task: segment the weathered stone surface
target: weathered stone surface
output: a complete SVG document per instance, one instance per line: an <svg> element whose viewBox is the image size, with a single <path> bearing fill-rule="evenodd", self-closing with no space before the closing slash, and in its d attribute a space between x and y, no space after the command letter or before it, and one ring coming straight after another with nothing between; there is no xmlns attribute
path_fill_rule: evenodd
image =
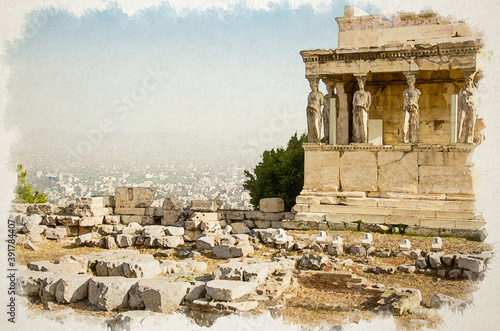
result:
<svg viewBox="0 0 500 331"><path fill-rule="evenodd" d="M172 248L177 247L185 243L182 237L178 236L165 236L163 237L158 237L156 240L156 245L160 247L167 248Z"/></svg>
<svg viewBox="0 0 500 331"><path fill-rule="evenodd" d="M266 229L271 227L271 221L257 220L255 220L255 225L257 228Z"/></svg>
<svg viewBox="0 0 500 331"><path fill-rule="evenodd" d="M247 234L251 231L250 230L247 225L243 222L235 222L231 223L232 230L231 232L235 234Z"/></svg>
<svg viewBox="0 0 500 331"><path fill-rule="evenodd" d="M154 209L147 207L149 208L143 208L123 207L116 207L113 212L117 215L125 215L146 216L153 216L154 210Z"/></svg>
<svg viewBox="0 0 500 331"><path fill-rule="evenodd" d="M421 257L422 252L421 249L413 249L408 252L404 254L412 260L415 260L420 257Z"/></svg>
<svg viewBox="0 0 500 331"><path fill-rule="evenodd" d="M328 265L329 261L328 257L321 255L314 255L310 254L308 255L303 255L301 259L299 260L298 264L298 268L314 270L322 270Z"/></svg>
<svg viewBox="0 0 500 331"><path fill-rule="evenodd" d="M402 288L389 288L380 296L381 300L385 301L384 304L390 309L393 314L397 315L401 315L411 309L419 308L420 304L422 300L422 296L420 290L416 289Z"/></svg>
<svg viewBox="0 0 500 331"><path fill-rule="evenodd" d="M441 259L442 263L446 266L453 266L454 262L454 257L456 257L452 254L446 254L441 257Z"/></svg>
<svg viewBox="0 0 500 331"><path fill-rule="evenodd" d="M253 246L249 245L240 245L242 246L235 247L231 247L230 250L232 257L243 257L254 253L254 249Z"/></svg>
<svg viewBox="0 0 500 331"><path fill-rule="evenodd" d="M232 246L226 245L216 245L213 249L213 253L216 258L223 259L228 259L233 257L232 254L231 250Z"/></svg>
<svg viewBox="0 0 500 331"><path fill-rule="evenodd" d="M55 263L48 261L34 261L36 262L31 262L27 264L28 269L35 271L41 271L56 274L66 273L67 274L77 274L81 272L81 268L78 264L70 263Z"/></svg>
<svg viewBox="0 0 500 331"><path fill-rule="evenodd" d="M475 257L459 256L461 257L457 257L458 267L459 268L468 270L474 272L478 273L484 271L486 268L484 263L482 260L474 258Z"/></svg>
<svg viewBox="0 0 500 331"><path fill-rule="evenodd" d="M28 214L32 214L47 215L55 213L60 209L56 207L56 206L49 203L38 203L34 204L30 204L26 207L26 211Z"/></svg>
<svg viewBox="0 0 500 331"><path fill-rule="evenodd" d="M104 225L98 225L92 230L96 232L97 232L103 236L106 236L115 234L114 227L114 225L106 224L102 224Z"/></svg>
<svg viewBox="0 0 500 331"><path fill-rule="evenodd" d="M20 215L17 219L18 224L22 227L22 232L25 233L42 233L45 228L46 227L41 227L40 225L42 221L42 216L36 214L32 214L30 215Z"/></svg>
<svg viewBox="0 0 500 331"><path fill-rule="evenodd" d="M196 249L204 251L205 250L210 250L214 248L215 246L215 238L213 237L201 237L197 239L196 244Z"/></svg>
<svg viewBox="0 0 500 331"><path fill-rule="evenodd" d="M224 218L227 220L236 221L243 221L245 218L245 213L244 211L234 210L227 210L223 211Z"/></svg>
<svg viewBox="0 0 500 331"><path fill-rule="evenodd" d="M189 209L196 212L217 212L221 207L224 201L220 200L191 200L188 206L188 210Z"/></svg>
<svg viewBox="0 0 500 331"><path fill-rule="evenodd" d="M430 307L433 308L440 308L443 306L447 306L451 308L455 308L461 306L465 308L467 301L449 296L442 294L436 294L431 298L430 303Z"/></svg>
<svg viewBox="0 0 500 331"><path fill-rule="evenodd" d="M47 228L45 231L45 238L51 240L56 240L61 239L66 237L68 233L68 231L66 227L56 227L54 228Z"/></svg>
<svg viewBox="0 0 500 331"><path fill-rule="evenodd" d="M165 229L165 234L168 236L183 236L185 231L183 227L181 227L167 226Z"/></svg>
<svg viewBox="0 0 500 331"><path fill-rule="evenodd" d="M428 264L426 258L422 257L421 258L417 258L415 261L415 266L420 269L424 269L428 267Z"/></svg>
<svg viewBox="0 0 500 331"><path fill-rule="evenodd" d="M206 283L206 290L208 296L215 300L224 301L233 301L242 297L246 295L254 292L256 286L254 283L248 282L225 280L213 280Z"/></svg>
<svg viewBox="0 0 500 331"><path fill-rule="evenodd" d="M130 234L120 234L116 236L116 242L117 246L121 248L125 248L133 246L137 237Z"/></svg>
<svg viewBox="0 0 500 331"><path fill-rule="evenodd" d="M201 230L185 230L185 232L183 236L184 241L191 242L197 241L197 240L202 234Z"/></svg>
<svg viewBox="0 0 500 331"><path fill-rule="evenodd" d="M123 272L125 277L130 278L153 278L162 272L159 262L149 255L141 259L135 259L125 260L123 263Z"/></svg>
<svg viewBox="0 0 500 331"><path fill-rule="evenodd" d="M24 248L30 250L37 251L39 250L38 247L37 247L29 240L28 240L24 242L23 245Z"/></svg>
<svg viewBox="0 0 500 331"><path fill-rule="evenodd" d="M340 188L339 173L339 159L340 153L337 151L318 151L306 150L305 153L304 189L312 189L330 191L336 191Z"/></svg>
<svg viewBox="0 0 500 331"><path fill-rule="evenodd" d="M436 193L459 194L474 194L473 183L473 168L471 167L455 165L451 165L447 166L419 166L419 193Z"/></svg>
<svg viewBox="0 0 500 331"><path fill-rule="evenodd" d="M163 225L172 226L176 226L183 222L185 218L185 213L181 211L175 210L163 210L163 216L161 220L161 224Z"/></svg>
<svg viewBox="0 0 500 331"><path fill-rule="evenodd" d="M181 201L174 197L166 197L162 204L162 209L165 210L180 210L183 208L182 203Z"/></svg>
<svg viewBox="0 0 500 331"><path fill-rule="evenodd" d="M367 255L365 246L360 245L351 245L349 249L351 254L355 255L356 256L365 256Z"/></svg>
<svg viewBox="0 0 500 331"><path fill-rule="evenodd" d="M40 277L46 276L46 272L26 270L27 271L20 271L17 280L16 278L18 288L19 290L18 294L21 296L38 296L40 292Z"/></svg>
<svg viewBox="0 0 500 331"><path fill-rule="evenodd" d="M345 151L340 158L340 182L342 190L349 191L378 191L378 183L377 160L375 152L353 151Z"/></svg>
<svg viewBox="0 0 500 331"><path fill-rule="evenodd" d="M93 277L89 280L88 289L88 298L90 304L99 308L99 309L108 311L128 307L128 293L130 289L137 281L137 279L121 277Z"/></svg>
<svg viewBox="0 0 500 331"><path fill-rule="evenodd" d="M89 232L91 233L84 234L77 237L76 242L77 245L87 245L91 240L98 239L98 240L102 238L103 237L99 234L95 232Z"/></svg>
<svg viewBox="0 0 500 331"><path fill-rule="evenodd" d="M380 151L378 154L378 191L389 191L411 193L418 193L418 171L417 152L411 152L407 153L396 151Z"/></svg>
<svg viewBox="0 0 500 331"><path fill-rule="evenodd" d="M131 222L127 224L127 226L121 228L118 232L118 233L123 234L137 234L142 233L143 229L143 226L136 222Z"/></svg>
<svg viewBox="0 0 500 331"><path fill-rule="evenodd" d="M448 277L451 279L457 279L461 278L462 273L462 269L451 269L448 274Z"/></svg>
<svg viewBox="0 0 500 331"><path fill-rule="evenodd" d="M185 301L191 302L198 299L204 298L206 294L205 286L205 282L198 281L194 281L189 283L188 293L185 297Z"/></svg>
<svg viewBox="0 0 500 331"><path fill-rule="evenodd" d="M154 196L156 192L156 188L152 187L120 187L115 189L115 207L145 208L150 206L153 200Z"/></svg>
<svg viewBox="0 0 500 331"><path fill-rule="evenodd" d="M60 215L56 215L55 218L57 222L57 224L61 225L72 226L78 226L80 221L80 217L76 216ZM46 216L49 217L51 216Z"/></svg>
<svg viewBox="0 0 500 331"><path fill-rule="evenodd" d="M57 301L61 303L73 303L87 298L88 292L88 283L92 276L90 275L62 275L56 287L55 294Z"/></svg>
<svg viewBox="0 0 500 331"><path fill-rule="evenodd" d="M48 226L56 226L57 224L57 215L47 215L42 218L42 222L40 224Z"/></svg>
<svg viewBox="0 0 500 331"><path fill-rule="evenodd" d="M197 274L205 272L208 266L205 262L201 262L195 261L191 259L184 259L186 260L176 262L176 268L180 271L178 272L191 273L195 273Z"/></svg>
<svg viewBox="0 0 500 331"><path fill-rule="evenodd" d="M398 270L399 270L406 273L414 273L416 271L416 267L414 265L410 265L404 264L406 265L400 265L398 266Z"/></svg>
<svg viewBox="0 0 500 331"><path fill-rule="evenodd" d="M175 311L179 306L186 295L190 286L190 284L186 282L171 282L160 279L142 279L137 282L130 290L129 306L133 309L145 309L157 312L166 312Z"/></svg>
<svg viewBox="0 0 500 331"><path fill-rule="evenodd" d="M85 255L66 255L60 258L59 259L59 263L62 264L73 263L78 265L79 269L78 273L82 273L82 274L86 273L89 265L89 260L87 256Z"/></svg>
<svg viewBox="0 0 500 331"><path fill-rule="evenodd" d="M429 266L434 269L440 268L442 266L441 257L444 255L441 253L431 253L430 255L429 253L428 260Z"/></svg>
<svg viewBox="0 0 500 331"><path fill-rule="evenodd" d="M266 199L261 199L259 203L259 210L263 212L284 212L284 202L282 198L264 198Z"/></svg>
<svg viewBox="0 0 500 331"><path fill-rule="evenodd" d="M115 238L111 236L107 236L109 237L104 237L102 240L104 241L103 246L104 248L109 249L117 249L118 247Z"/></svg>
<svg viewBox="0 0 500 331"><path fill-rule="evenodd" d="M39 295L42 300L50 301L55 300L55 296L57 285L61 277L61 274L56 275L49 272L45 272L44 275L40 275L40 279L39 277L38 280L40 286L39 291Z"/></svg>
<svg viewBox="0 0 500 331"><path fill-rule="evenodd" d="M103 216L98 216L94 217L82 217L79 222L79 226L82 227L92 227L103 223Z"/></svg>
<svg viewBox="0 0 500 331"><path fill-rule="evenodd" d="M156 237L165 236L165 231L166 227L161 225L148 225L143 227L142 236L146 238L152 237Z"/></svg>

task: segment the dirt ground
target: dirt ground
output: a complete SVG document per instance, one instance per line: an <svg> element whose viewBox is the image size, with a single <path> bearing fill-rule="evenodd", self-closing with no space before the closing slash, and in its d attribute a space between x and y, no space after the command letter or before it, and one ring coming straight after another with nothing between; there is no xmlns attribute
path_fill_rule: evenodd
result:
<svg viewBox="0 0 500 331"><path fill-rule="evenodd" d="M304 322L315 325L338 325L347 322L357 322L378 317L371 308L369 300L365 295L358 293L340 293L327 288L321 289L302 286L290 294L285 306L280 309L279 315L283 315L284 321L303 324ZM471 294L477 287L477 281L441 279L435 276L431 276L418 273L410 274L398 272L392 275L373 274L356 271L358 275L364 277L371 283L378 283L383 284L387 287L406 287L419 289L422 294L423 306L427 308L432 295L439 293L467 300L471 299ZM46 241L36 244L38 251L29 250L18 245L16 252L18 264L25 265L30 262L43 260L56 261L62 256L70 254L86 254L106 250L101 248L75 247L67 243L54 241ZM426 251L430 249L432 238L373 233L374 246L380 249L387 248L393 250L397 250L399 243L406 238L412 242L412 246ZM485 244L460 238L443 238L445 253L479 253L493 248ZM425 318L428 322L421 324L423 317L406 314L395 318L398 328L413 330L423 327L434 328L439 327L440 317ZM56 305L54 309L62 309L70 307L80 314L87 315L109 317L116 316L118 312L104 312L92 310L85 301L67 305ZM326 231L330 242L336 235L341 236L347 245L359 244L363 233L354 231ZM293 236L296 242L313 243L317 231L286 231ZM215 259L208 254L203 254L193 259L207 263L208 267L205 274L211 274L218 265L228 261ZM396 265L413 262L397 258L379 258L375 257L369 265ZM277 253L276 249L263 246L250 257L269 259ZM145 254L155 254L157 249L150 248L127 248L136 249ZM29 304L33 310L43 309L43 305L36 301ZM180 260L177 254L161 259ZM357 262L352 255L346 254L340 260L350 258ZM291 252L290 255L300 255L304 252Z"/></svg>

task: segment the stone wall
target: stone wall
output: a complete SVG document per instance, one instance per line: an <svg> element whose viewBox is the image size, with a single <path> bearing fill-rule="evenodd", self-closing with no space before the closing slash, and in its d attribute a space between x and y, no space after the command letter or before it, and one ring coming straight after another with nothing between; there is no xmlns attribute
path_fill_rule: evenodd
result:
<svg viewBox="0 0 500 331"><path fill-rule="evenodd" d="M474 196L473 185L473 165L471 161L471 150L433 146L412 146L348 147L305 144L305 167L304 190L323 192L340 191L349 191L370 192L373 196L377 191L381 196L388 192L432 194L450 195L465 195Z"/></svg>

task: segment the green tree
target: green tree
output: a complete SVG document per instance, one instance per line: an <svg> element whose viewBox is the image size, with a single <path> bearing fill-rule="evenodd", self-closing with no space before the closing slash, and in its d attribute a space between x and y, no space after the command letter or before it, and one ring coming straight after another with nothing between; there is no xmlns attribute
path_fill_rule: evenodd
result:
<svg viewBox="0 0 500 331"><path fill-rule="evenodd" d="M285 204L285 209L289 211L295 204L295 198L299 195L304 183L304 151L301 144L308 141L305 133L299 138L296 132L290 139L287 145L286 149L282 147L266 151L262 155L262 160L255 167L252 172L245 170L245 175L247 178L243 186L250 192L251 202L255 209L259 209L259 201L263 198L279 197L283 199Z"/></svg>
<svg viewBox="0 0 500 331"><path fill-rule="evenodd" d="M27 172L23 171L22 164L17 164L17 185L15 191L16 197L14 202L19 203L43 203L47 202L47 198L45 194L40 192L37 188L33 195L31 185L28 184L26 178Z"/></svg>

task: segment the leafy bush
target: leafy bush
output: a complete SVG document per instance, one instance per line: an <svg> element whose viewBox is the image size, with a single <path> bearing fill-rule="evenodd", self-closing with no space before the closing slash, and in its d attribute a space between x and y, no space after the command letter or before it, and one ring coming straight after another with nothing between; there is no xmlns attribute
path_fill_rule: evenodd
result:
<svg viewBox="0 0 500 331"><path fill-rule="evenodd" d="M47 203L47 198L44 193L40 193L38 189L36 189L34 194L32 194L32 190L31 185L27 184L26 176L27 172L22 170L22 164L17 164L17 174L18 176L17 181L17 185L15 191L16 197L14 201L16 203Z"/></svg>
<svg viewBox="0 0 500 331"><path fill-rule="evenodd" d="M304 151L301 144L308 141L305 132L299 139L296 132L290 139L287 145L286 149L282 147L266 151L262 155L262 161L257 164L252 172L245 170L245 176L248 178L243 185L250 193L251 199L250 201L257 211L259 207L259 201L264 198L279 197L284 200L286 210L290 211L295 204L295 199L300 193L302 189L304 181Z"/></svg>

